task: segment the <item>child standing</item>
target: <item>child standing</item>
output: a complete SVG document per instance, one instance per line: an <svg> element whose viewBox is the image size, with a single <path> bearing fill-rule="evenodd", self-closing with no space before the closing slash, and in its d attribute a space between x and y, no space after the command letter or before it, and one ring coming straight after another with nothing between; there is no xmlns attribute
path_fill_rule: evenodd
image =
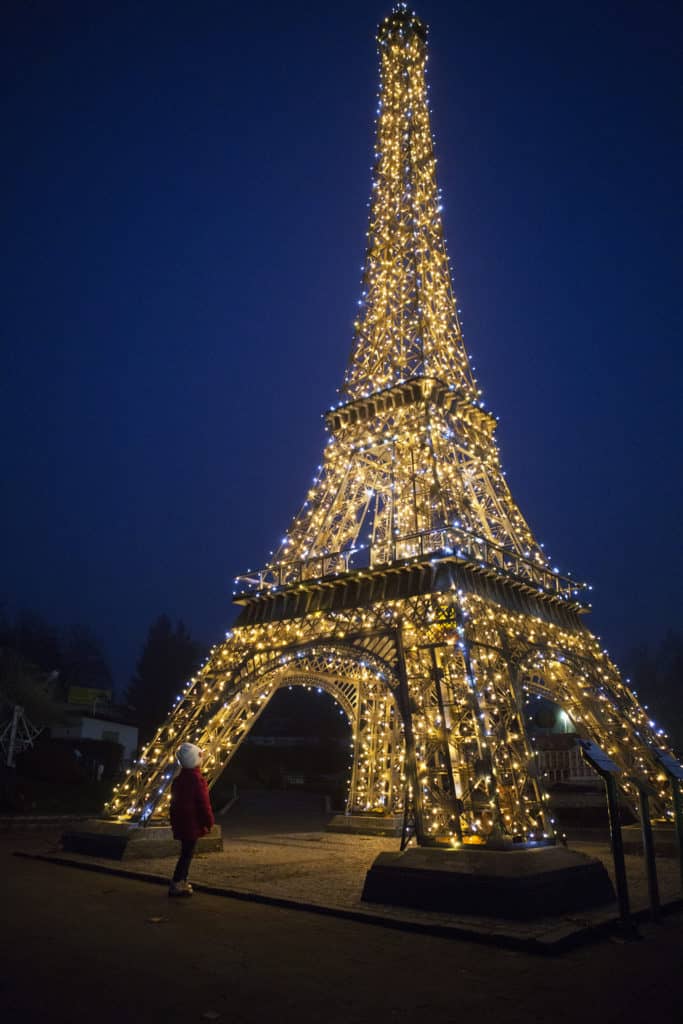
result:
<svg viewBox="0 0 683 1024"><path fill-rule="evenodd" d="M177 759L182 769L173 781L170 810L170 819L174 838L181 841L181 851L169 889L169 896L192 896L192 886L186 881L197 840L203 835L207 834L214 825L214 817L210 802L207 783L200 771L203 753L195 744L183 743L177 753Z"/></svg>

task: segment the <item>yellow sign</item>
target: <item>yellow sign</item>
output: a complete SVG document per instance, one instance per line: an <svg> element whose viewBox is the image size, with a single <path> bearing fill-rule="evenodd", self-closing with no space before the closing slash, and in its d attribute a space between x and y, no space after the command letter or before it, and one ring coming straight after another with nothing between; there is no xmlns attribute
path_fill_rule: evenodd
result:
<svg viewBox="0 0 683 1024"><path fill-rule="evenodd" d="M69 687L67 700L69 704L86 705L91 705L97 701L110 702L112 693L111 690L105 690L101 689L76 686Z"/></svg>

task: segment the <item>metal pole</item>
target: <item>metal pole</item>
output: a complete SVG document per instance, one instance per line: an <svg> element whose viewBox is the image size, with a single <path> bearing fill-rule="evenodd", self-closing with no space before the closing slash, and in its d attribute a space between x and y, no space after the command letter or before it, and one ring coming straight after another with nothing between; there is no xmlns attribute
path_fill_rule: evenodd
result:
<svg viewBox="0 0 683 1024"><path fill-rule="evenodd" d="M581 739L580 744L584 758L603 779L606 787L607 803L610 832L610 839L615 871L615 878L621 930L625 939L637 939L637 930L630 914L628 887L624 858L623 844L620 824L615 776L621 769L593 741Z"/></svg>
<svg viewBox="0 0 683 1024"><path fill-rule="evenodd" d="M683 892L683 809L681 797L680 783L678 779L670 774L670 779L672 788L675 823L681 884L681 888Z"/></svg>
<svg viewBox="0 0 683 1024"><path fill-rule="evenodd" d="M615 870L615 876L620 922L625 933L632 933L634 929L630 914L628 887L625 865L622 836L618 816L618 805L616 784L613 775L606 771L601 771L606 786L607 800L611 844Z"/></svg>
<svg viewBox="0 0 683 1024"><path fill-rule="evenodd" d="M8 767L15 767L14 755L16 739L16 735L19 722L23 709L23 708L18 705L14 706L12 722L6 763Z"/></svg>
<svg viewBox="0 0 683 1024"><path fill-rule="evenodd" d="M683 765L673 756L664 749L655 749L653 752L656 759L662 767L671 784L673 801L674 819L677 842L681 885L683 891L683 809L681 795L681 780L683 780Z"/></svg>
<svg viewBox="0 0 683 1024"><path fill-rule="evenodd" d="M660 903L654 846L649 811L649 797L644 787L638 784L639 794L639 804L644 856L647 873L649 899L652 919L656 922L660 917Z"/></svg>

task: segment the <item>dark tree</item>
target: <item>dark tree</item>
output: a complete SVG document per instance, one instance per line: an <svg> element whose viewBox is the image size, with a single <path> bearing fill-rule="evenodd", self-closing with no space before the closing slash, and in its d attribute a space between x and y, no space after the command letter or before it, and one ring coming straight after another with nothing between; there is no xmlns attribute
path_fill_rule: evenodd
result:
<svg viewBox="0 0 683 1024"><path fill-rule="evenodd" d="M101 644L89 628L82 625L73 625L60 632L32 611L25 610L18 613L13 621L3 620L0 624L0 648L14 652L38 671L56 681L55 696L67 700L69 686L78 686L111 690L113 685L111 673Z"/></svg>
<svg viewBox="0 0 683 1024"><path fill-rule="evenodd" d="M630 679L631 685L657 725L668 732L673 747L680 756L683 752L683 634L670 628L657 648L652 649L644 644L632 650L625 660L626 673Z"/></svg>
<svg viewBox="0 0 683 1024"><path fill-rule="evenodd" d="M175 700L201 662L201 647L191 637L180 619L174 627L168 615L161 615L150 627L142 653L137 663L136 672L127 691L126 700L136 710L141 743L147 742L166 718Z"/></svg>
<svg viewBox="0 0 683 1024"><path fill-rule="evenodd" d="M65 629L62 638L62 677L64 687L74 686L110 690L113 685L112 676L100 643L92 631L87 626L75 625Z"/></svg>
<svg viewBox="0 0 683 1024"><path fill-rule="evenodd" d="M10 716L15 705L20 705L32 723L37 726L42 727L62 721L64 717L62 709L55 698L55 673L47 674L43 672L16 651L5 647L0 647L0 721Z"/></svg>
<svg viewBox="0 0 683 1024"><path fill-rule="evenodd" d="M12 622L3 621L0 631L0 646L16 652L26 661L42 672L49 673L62 670L62 649L57 631L37 614L31 611L25 610L18 613Z"/></svg>

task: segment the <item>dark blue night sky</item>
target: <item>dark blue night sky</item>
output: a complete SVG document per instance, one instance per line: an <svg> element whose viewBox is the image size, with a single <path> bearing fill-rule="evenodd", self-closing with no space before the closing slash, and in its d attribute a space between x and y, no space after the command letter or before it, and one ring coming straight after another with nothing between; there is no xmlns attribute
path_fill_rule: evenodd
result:
<svg viewBox="0 0 683 1024"><path fill-rule="evenodd" d="M294 514L319 463L324 435L320 414L332 403L348 357L365 239L377 77L374 32L392 2L237 4L226 2L5 0L2 21L3 236L2 559L0 598L8 612L31 607L56 624L87 623L101 636L120 687L127 681L151 620L163 611L181 617L207 647L229 628L234 575L264 562ZM431 25L429 78L446 229L467 342L489 408L500 417L499 440L512 493L556 566L594 583L592 625L614 655L681 624L681 205L681 7L676 3L581 0L572 4L422 1L416 11Z"/></svg>

